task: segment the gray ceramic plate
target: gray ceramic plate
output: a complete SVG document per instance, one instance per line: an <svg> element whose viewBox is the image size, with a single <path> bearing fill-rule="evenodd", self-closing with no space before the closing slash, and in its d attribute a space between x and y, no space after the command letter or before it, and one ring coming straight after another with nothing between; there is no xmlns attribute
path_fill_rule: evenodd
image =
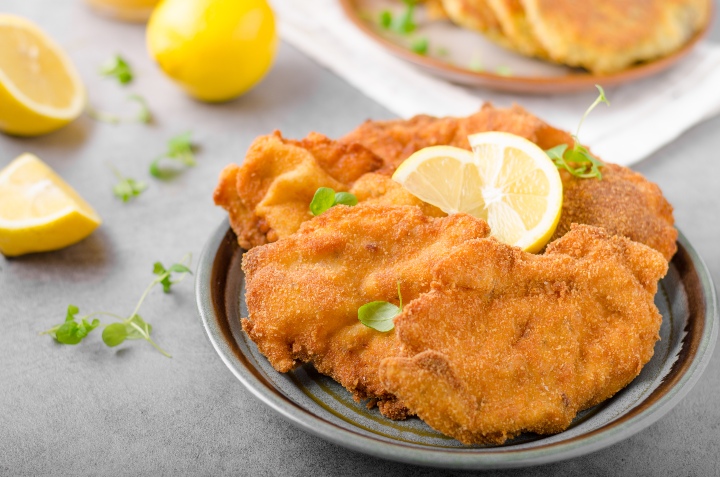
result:
<svg viewBox="0 0 720 477"><path fill-rule="evenodd" d="M199 263L196 291L198 306L208 337L223 361L243 384L258 398L292 423L320 437L353 450L396 461L447 468L482 469L518 467L548 463L587 454L621 441L657 421L682 399L697 381L711 356L718 332L717 300L714 287L706 267L682 234L667 276L661 282L655 302L663 316L663 322L653 358L631 384L609 400L580 414L568 430L552 436L523 435L501 446L466 446L435 431L416 418L405 421L392 421L352 400L350 394L332 380L315 372L311 366L303 366L287 375L276 372L242 331L239 318L246 315L244 299L244 277L240 267L243 250L238 247L235 236L225 220L217 229L206 246Z"/></svg>

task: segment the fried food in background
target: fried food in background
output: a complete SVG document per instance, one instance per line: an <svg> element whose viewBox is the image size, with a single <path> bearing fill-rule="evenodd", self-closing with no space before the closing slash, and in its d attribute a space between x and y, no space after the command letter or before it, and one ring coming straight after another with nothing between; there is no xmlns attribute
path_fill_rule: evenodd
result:
<svg viewBox="0 0 720 477"><path fill-rule="evenodd" d="M547 58L547 53L543 47L533 36L531 27L528 23L523 6L520 0L441 0L444 9L450 19L455 23L465 28L481 32L491 40L504 47L528 56Z"/></svg>
<svg viewBox="0 0 720 477"><path fill-rule="evenodd" d="M667 263L661 254L643 245L593 227L577 225L561 239L549 245L544 255L532 255L490 239L470 240L444 255L433 272L433 289L409 303L395 320L395 331L405 356L386 358L379 371L386 388L430 426L467 444L500 444L522 432L557 433L567 428L577 412L606 400L632 381L652 356L662 319L654 303L658 280L666 274Z"/></svg>
<svg viewBox="0 0 720 477"><path fill-rule="evenodd" d="M681 47L708 22L711 9L711 0L593 0L580 2L575 0L442 0L443 8L452 21L463 27L481 32L500 45L528 56L534 56L570 66L584 68L595 74L610 74L626 69L638 62L651 60L670 54Z"/></svg>
<svg viewBox="0 0 720 477"><path fill-rule="evenodd" d="M421 3L424 3L426 6L428 18L432 20L441 20L448 19L448 15L444 8L441 0L421 0Z"/></svg>
<svg viewBox="0 0 720 477"><path fill-rule="evenodd" d="M330 376L351 392L356 399L370 399L384 415L395 419L407 417L407 410L383 385L378 376L379 363L383 358L402 355L395 332L380 333L358 322L358 307L372 301L387 301L398 305L398 281L405 304L430 290L433 265L463 243L488 236L489 228L484 221L462 214L439 218L427 217L418 207L395 207L361 204L354 207L336 206L301 226L299 231L274 243L252 249L243 257L243 269L246 275L246 299L249 315L242 323L244 330L278 372L287 372L302 363L311 362L319 372Z"/></svg>
<svg viewBox="0 0 720 477"><path fill-rule="evenodd" d="M301 141L284 140L278 132L258 138L251 146L242 165L230 165L223 171L214 196L216 203L228 210L231 224L241 246L247 249L285 237L297 231L301 223L310 219L309 205L318 187L331 187L337 191L353 191L359 200L388 205L418 205L429 216L443 215L438 209L415 198L391 181L389 177L404 160L419 149L435 145L447 145L470 149L467 135L487 131L503 131L521 136L546 149L562 144L573 145L573 139L569 133L555 128L518 106L505 109L486 104L480 111L466 118L417 116L407 120L367 121L336 142L314 132ZM677 235L671 207L657 186L626 167L608 164L601 169L603 179L581 179L561 171L564 189L563 210L554 239L561 237L575 223L605 227L610 233L622 235L655 248L669 260L675 252Z"/></svg>

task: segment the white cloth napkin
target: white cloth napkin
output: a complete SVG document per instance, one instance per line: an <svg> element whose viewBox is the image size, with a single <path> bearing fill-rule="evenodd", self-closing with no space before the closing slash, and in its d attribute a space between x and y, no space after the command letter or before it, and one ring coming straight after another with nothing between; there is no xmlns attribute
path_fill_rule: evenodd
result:
<svg viewBox="0 0 720 477"><path fill-rule="evenodd" d="M458 86L432 76L393 56L359 30L345 16L337 0L275 0L271 3L278 17L280 34L283 39L340 76L369 97L398 115L405 118L418 114L465 116L477 111L483 102L489 101L498 106L508 106L515 102L555 126L573 132L582 114L596 96L596 91L566 95L514 95ZM626 165L635 164L674 139L693 125L720 113L720 46L703 41L673 68L656 76L605 90L612 107L599 106L584 124L580 137L598 156L610 162Z"/></svg>

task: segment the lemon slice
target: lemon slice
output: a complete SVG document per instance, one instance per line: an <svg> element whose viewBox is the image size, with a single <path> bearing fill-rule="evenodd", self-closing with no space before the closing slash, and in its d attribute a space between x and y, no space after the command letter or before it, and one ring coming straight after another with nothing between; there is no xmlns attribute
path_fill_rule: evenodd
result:
<svg viewBox="0 0 720 477"><path fill-rule="evenodd" d="M30 154L23 154L12 162L0 172L0 252L7 256L15 256L27 253L60 249L77 242L88 236L101 222L100 217L71 187L41 160Z"/></svg>
<svg viewBox="0 0 720 477"><path fill-rule="evenodd" d="M0 86L0 130L11 134L29 136L50 132L70 122L81 114L86 99L80 78L71 62L57 44L35 25L22 17L6 14L0 14Z"/></svg>
<svg viewBox="0 0 720 477"><path fill-rule="evenodd" d="M394 174L393 179L418 198L439 208L449 214L461 212L486 220L491 228L491 235L505 243L517 246L528 252L537 252L542 249L554 232L560 217L562 205L562 183L557 168L543 150L533 143L519 136L500 132L486 132L469 136L472 152L449 146L435 146L421 149L404 161Z"/></svg>

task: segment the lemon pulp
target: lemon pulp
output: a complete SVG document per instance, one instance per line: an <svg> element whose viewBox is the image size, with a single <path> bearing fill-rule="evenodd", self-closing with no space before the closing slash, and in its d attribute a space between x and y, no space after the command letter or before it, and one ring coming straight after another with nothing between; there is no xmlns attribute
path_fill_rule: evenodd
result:
<svg viewBox="0 0 720 477"><path fill-rule="evenodd" d="M0 172L0 252L8 256L13 256L33 252L55 250L80 241L88 235L101 223L101 219L93 209L79 194L38 158L30 154L24 154L16 159Z"/></svg>
<svg viewBox="0 0 720 477"><path fill-rule="evenodd" d="M438 207L446 213L467 213L487 221L494 237L505 243L518 246L529 252L536 252L542 249L552 235L558 223L562 206L562 183L557 169L541 148L523 138L508 133L488 132L469 136L472 152L449 146L434 146L418 151L404 161L392 177L420 199Z"/></svg>
<svg viewBox="0 0 720 477"><path fill-rule="evenodd" d="M60 48L34 24L21 17L0 13L0 42L3 46L0 50L0 130L16 135L34 135L46 133L61 127L81 114L84 103L84 91L78 75L73 65Z"/></svg>

